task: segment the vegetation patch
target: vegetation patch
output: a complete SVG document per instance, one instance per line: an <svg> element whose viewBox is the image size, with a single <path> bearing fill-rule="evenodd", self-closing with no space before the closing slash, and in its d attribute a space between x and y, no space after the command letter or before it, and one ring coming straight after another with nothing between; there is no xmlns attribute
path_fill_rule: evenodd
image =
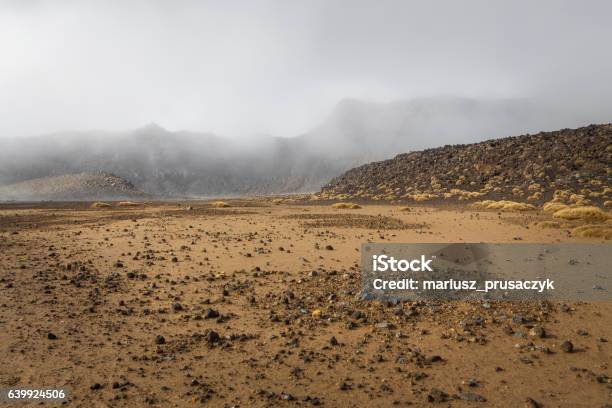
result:
<svg viewBox="0 0 612 408"><path fill-rule="evenodd" d="M231 207L229 203L222 201L218 201L211 203L211 205L216 208L227 208Z"/></svg>
<svg viewBox="0 0 612 408"><path fill-rule="evenodd" d="M332 205L332 208L337 209L359 209L363 208L359 205L354 203L346 202L339 202L341 203L336 203Z"/></svg>
<svg viewBox="0 0 612 408"><path fill-rule="evenodd" d="M112 206L108 203L102 202L96 202L92 204L91 203L91 208L109 208Z"/></svg>
<svg viewBox="0 0 612 408"><path fill-rule="evenodd" d="M525 211L534 210L537 208L535 206L530 204L503 200L499 201L489 200L477 202L472 205L476 208L488 209L508 211Z"/></svg>
<svg viewBox="0 0 612 408"><path fill-rule="evenodd" d="M584 206L582 207L566 208L555 212L552 217L567 220L595 221L605 221L611 218L610 214L603 211L600 208L592 206Z"/></svg>
<svg viewBox="0 0 612 408"><path fill-rule="evenodd" d="M612 238L612 225L606 224L589 224L574 228L572 231L572 235L575 236L589 238L602 238L608 240Z"/></svg>

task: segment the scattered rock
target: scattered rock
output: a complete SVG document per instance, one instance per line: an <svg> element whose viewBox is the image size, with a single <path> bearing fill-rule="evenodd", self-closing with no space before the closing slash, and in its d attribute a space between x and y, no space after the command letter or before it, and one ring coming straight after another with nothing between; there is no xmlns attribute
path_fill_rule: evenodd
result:
<svg viewBox="0 0 612 408"><path fill-rule="evenodd" d="M569 353L573 352L574 348L574 347L573 343L569 340L565 340L561 345L561 348L564 352Z"/></svg>

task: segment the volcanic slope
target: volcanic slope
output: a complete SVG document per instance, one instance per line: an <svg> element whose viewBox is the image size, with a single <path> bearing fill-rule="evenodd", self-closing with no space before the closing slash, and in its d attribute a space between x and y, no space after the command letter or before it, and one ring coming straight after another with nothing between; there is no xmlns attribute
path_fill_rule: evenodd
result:
<svg viewBox="0 0 612 408"><path fill-rule="evenodd" d="M581 197L581 202L599 204L609 202L612 196L612 124L602 124L573 129L510 137L463 145L453 145L401 154L390 160L375 162L351 169L324 186L320 193L320 198L329 199L402 200L426 201L439 199L456 200L467 200L487 198L541 203L551 199L556 191L562 190Z"/></svg>

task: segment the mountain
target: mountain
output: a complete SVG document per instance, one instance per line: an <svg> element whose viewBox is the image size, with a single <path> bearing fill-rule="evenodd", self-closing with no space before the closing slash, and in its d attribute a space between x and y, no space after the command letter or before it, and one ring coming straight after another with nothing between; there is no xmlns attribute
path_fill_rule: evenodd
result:
<svg viewBox="0 0 612 408"><path fill-rule="evenodd" d="M380 104L348 99L341 101L320 125L297 137L287 138L264 136L237 139L222 137L214 134L183 131L171 132L155 124L125 132L65 132L33 137L0 140L0 186L49 176L107 171L132 182L138 190L160 197L213 196L317 191L321 186L348 169L369 162L393 157L397 153L450 143L477 141L514 132L545 129L550 125L540 120L551 116L522 100L481 100L462 98L422 98L413 100Z"/></svg>
<svg viewBox="0 0 612 408"><path fill-rule="evenodd" d="M145 198L146 195L136 190L131 183L115 175L100 173L85 173L57 176L53 176L34 179L0 187L0 196L2 200L36 201L47 200L60 201L91 200L126 199Z"/></svg>
<svg viewBox="0 0 612 408"><path fill-rule="evenodd" d="M322 198L334 199L411 200L421 201L433 199L480 199L485 198L526 200L534 202L542 202L551 199L556 190L564 190L569 194L577 194L575 201L603 203L612 199L612 123L578 128L496 139L472 144L451 145L398 155L392 159L370 163L349 170L323 187L320 194Z"/></svg>

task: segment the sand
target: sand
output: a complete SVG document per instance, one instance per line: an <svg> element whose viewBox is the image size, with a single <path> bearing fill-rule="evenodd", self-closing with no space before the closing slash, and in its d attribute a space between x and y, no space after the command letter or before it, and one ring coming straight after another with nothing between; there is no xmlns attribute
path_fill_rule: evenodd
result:
<svg viewBox="0 0 612 408"><path fill-rule="evenodd" d="M611 303L405 303L398 306L359 300L359 247L364 242L610 242L600 239L571 237L567 230L527 227L545 218L536 212L505 213L462 207L414 207L404 212L400 206L366 205L359 209L337 210L326 204L278 204L266 199L228 200L230 208L212 208L209 202L153 203L138 208L90 208L88 204L1 205L0 215L0 386L70 387L72 407L295 406L360 407L411 406L489 406L600 407L612 402L610 376L612 328ZM575 350L567 354L560 347L569 338Z"/></svg>

